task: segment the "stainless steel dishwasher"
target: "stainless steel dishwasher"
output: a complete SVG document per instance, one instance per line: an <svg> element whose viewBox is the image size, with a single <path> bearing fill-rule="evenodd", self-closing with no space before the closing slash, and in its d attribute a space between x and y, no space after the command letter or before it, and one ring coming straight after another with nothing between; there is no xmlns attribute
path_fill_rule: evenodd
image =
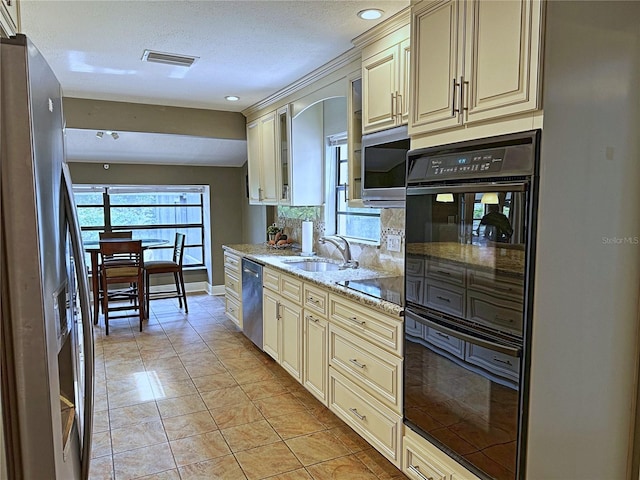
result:
<svg viewBox="0 0 640 480"><path fill-rule="evenodd" d="M262 265L243 257L242 262L242 300L243 322L243 333L257 346L262 350L263 348L263 317L262 294Z"/></svg>

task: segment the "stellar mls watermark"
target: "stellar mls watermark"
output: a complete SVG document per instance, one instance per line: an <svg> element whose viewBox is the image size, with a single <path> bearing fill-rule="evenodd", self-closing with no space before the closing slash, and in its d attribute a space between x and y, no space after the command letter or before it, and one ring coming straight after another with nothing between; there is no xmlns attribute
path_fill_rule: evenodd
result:
<svg viewBox="0 0 640 480"><path fill-rule="evenodd" d="M608 237L602 236L602 245L636 245L640 244L640 237L638 236L613 237Z"/></svg>

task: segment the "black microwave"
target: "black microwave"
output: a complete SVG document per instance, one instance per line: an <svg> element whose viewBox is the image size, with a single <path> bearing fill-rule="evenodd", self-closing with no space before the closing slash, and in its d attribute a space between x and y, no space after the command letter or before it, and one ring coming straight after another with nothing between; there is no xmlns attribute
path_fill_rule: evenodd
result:
<svg viewBox="0 0 640 480"><path fill-rule="evenodd" d="M410 142L406 125L362 136L362 198L365 205L376 207L404 207L406 194L406 162L407 154L410 149Z"/></svg>

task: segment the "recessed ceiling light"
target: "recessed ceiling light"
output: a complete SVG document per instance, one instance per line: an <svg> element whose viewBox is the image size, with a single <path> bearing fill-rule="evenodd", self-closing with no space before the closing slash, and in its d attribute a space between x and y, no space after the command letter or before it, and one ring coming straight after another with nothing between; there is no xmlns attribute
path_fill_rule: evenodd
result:
<svg viewBox="0 0 640 480"><path fill-rule="evenodd" d="M383 10L377 9L366 9L357 13L358 17L359 17L365 20L372 20L379 19L384 14Z"/></svg>
<svg viewBox="0 0 640 480"><path fill-rule="evenodd" d="M228 101L234 102L239 100L240 98L240 97L232 95L228 95L230 96L225 96L225 99Z"/></svg>

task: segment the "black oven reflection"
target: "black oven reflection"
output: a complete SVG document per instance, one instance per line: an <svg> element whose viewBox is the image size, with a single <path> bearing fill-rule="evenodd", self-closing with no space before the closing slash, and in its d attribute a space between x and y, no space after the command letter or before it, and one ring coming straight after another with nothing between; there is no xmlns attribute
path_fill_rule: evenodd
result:
<svg viewBox="0 0 640 480"><path fill-rule="evenodd" d="M407 426L427 438L480 477L507 480L525 477L522 468L527 414L529 338L533 243L536 198L535 171L537 156L538 131L486 140L410 152L406 208L404 416Z"/></svg>

